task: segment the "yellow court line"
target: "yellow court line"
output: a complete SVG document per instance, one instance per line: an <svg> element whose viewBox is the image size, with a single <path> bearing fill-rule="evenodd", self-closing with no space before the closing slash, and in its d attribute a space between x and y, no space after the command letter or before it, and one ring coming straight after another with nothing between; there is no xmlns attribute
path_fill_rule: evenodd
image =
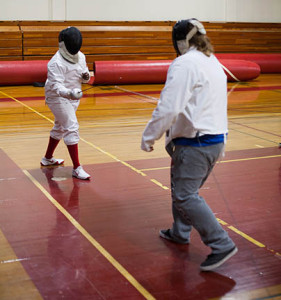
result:
<svg viewBox="0 0 281 300"><path fill-rule="evenodd" d="M242 232L236 228L232 226L229 226L227 227L241 236L248 240L257 246L262 248L266 247L265 245L257 241L248 235Z"/></svg>
<svg viewBox="0 0 281 300"><path fill-rule="evenodd" d="M154 179L151 179L149 180L159 186L165 190L169 190L169 187L166 186L162 184L158 181Z"/></svg>
<svg viewBox="0 0 281 300"><path fill-rule="evenodd" d="M119 162L132 170L139 174L143 176L148 176L140 170L127 163L126 162L119 159L114 155L106 151L90 142L89 142L83 138L80 137L80 141L81 140L87 144L91 146L97 150L101 152L110 157L116 161Z"/></svg>
<svg viewBox="0 0 281 300"><path fill-rule="evenodd" d="M96 241L68 212L56 201L40 183L26 170L23 170L24 173L33 183L50 201L54 205L73 225L100 253L128 280L145 298L151 300L156 299L127 271L116 259L115 261L114 257Z"/></svg>
<svg viewBox="0 0 281 300"><path fill-rule="evenodd" d="M170 166L166 167L151 168L142 169L140 170L144 172L145 171L154 171L159 170L170 169Z"/></svg>
<svg viewBox="0 0 281 300"><path fill-rule="evenodd" d="M250 242L254 244L259 247L263 248L266 247L265 245L257 241L248 235L244 233L236 228L230 225L224 221L218 218L217 219L222 225L226 226L231 230L235 232L239 235L241 236Z"/></svg>
<svg viewBox="0 0 281 300"><path fill-rule="evenodd" d="M221 163L236 162L241 161L245 161L254 160L263 159L272 158L281 157L281 155L272 155L270 156L263 156L259 157L245 158L237 159L222 161L218 161L218 164Z"/></svg>
<svg viewBox="0 0 281 300"><path fill-rule="evenodd" d="M281 155L274 155L270 156L263 156L259 157L245 158L237 159L222 161L218 161L217 164L224 163L234 162L245 161L253 160L264 159L272 158L281 157ZM150 171L159 170L170 169L170 166L166 167L150 168L144 169L140 169L140 171Z"/></svg>
<svg viewBox="0 0 281 300"><path fill-rule="evenodd" d="M29 106L20 101L13 97L1 91L0 92L1 93L7 97L10 98L16 102L20 104L28 109L42 117L50 122L54 124L54 121L40 113Z"/></svg>
<svg viewBox="0 0 281 300"><path fill-rule="evenodd" d="M279 253L276 251L272 249L270 249L265 245L256 240L243 232L234 227L235 226L230 225L224 221L218 218L217 219L219 222L220 223L236 233L250 242L257 246L261 248L265 248L269 251L273 253L276 257L280 258L281 257L281 253Z"/></svg>

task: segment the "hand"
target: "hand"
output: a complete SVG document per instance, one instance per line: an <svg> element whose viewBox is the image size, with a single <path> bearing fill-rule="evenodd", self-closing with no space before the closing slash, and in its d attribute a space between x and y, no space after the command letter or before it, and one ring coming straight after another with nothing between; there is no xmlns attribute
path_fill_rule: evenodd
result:
<svg viewBox="0 0 281 300"><path fill-rule="evenodd" d="M144 151L148 152L152 152L154 150L153 146L148 146L143 140L141 144L141 149Z"/></svg>
<svg viewBox="0 0 281 300"><path fill-rule="evenodd" d="M83 95L83 93L80 89L76 88L72 90L71 89L70 95L70 99L73 100L79 100Z"/></svg>
<svg viewBox="0 0 281 300"><path fill-rule="evenodd" d="M82 74L82 79L85 80L89 80L90 76L91 75L87 72L83 73Z"/></svg>

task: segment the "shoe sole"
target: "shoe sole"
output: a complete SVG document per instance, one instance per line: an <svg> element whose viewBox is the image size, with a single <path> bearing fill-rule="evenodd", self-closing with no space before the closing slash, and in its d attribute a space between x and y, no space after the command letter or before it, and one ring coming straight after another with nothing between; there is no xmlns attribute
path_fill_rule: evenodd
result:
<svg viewBox="0 0 281 300"><path fill-rule="evenodd" d="M238 252L238 248L236 247L235 247L232 252L231 252L223 259L215 264L208 266L200 266L200 270L203 271L211 271L217 268L223 264Z"/></svg>
<svg viewBox="0 0 281 300"><path fill-rule="evenodd" d="M90 180L91 177L82 178L74 175L72 175L72 177L82 180Z"/></svg>
<svg viewBox="0 0 281 300"><path fill-rule="evenodd" d="M185 245L190 243L188 242L179 242L171 238L160 231L159 232L159 236L162 238L178 244L182 244Z"/></svg>
<svg viewBox="0 0 281 300"><path fill-rule="evenodd" d="M53 164L44 164L41 162L40 161L41 166L55 166L64 164L64 160L63 162L59 163L58 162Z"/></svg>

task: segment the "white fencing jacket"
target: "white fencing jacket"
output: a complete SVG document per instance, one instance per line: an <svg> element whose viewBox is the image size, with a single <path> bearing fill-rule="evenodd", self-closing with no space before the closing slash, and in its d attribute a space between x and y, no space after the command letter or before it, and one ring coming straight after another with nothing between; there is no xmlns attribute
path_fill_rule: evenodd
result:
<svg viewBox="0 0 281 300"><path fill-rule="evenodd" d="M45 84L45 89L46 103L57 103L66 95L69 90L76 88L81 89L81 83L86 83L90 80L82 80L82 73L89 73L88 66L87 68L85 56L82 52L78 51L78 63L73 64L69 62L63 58L58 50L56 53L48 63L48 76L47 80Z"/></svg>
<svg viewBox="0 0 281 300"><path fill-rule="evenodd" d="M187 53L178 57L173 61L168 70L166 82L160 96L157 106L153 112L151 120L148 123L143 133L141 147L145 151L150 151L156 140L160 139L166 131L166 145L173 139L179 137L194 138L197 134L200 136L206 134L227 134L227 78L219 62L214 55L208 56L192 47Z"/></svg>

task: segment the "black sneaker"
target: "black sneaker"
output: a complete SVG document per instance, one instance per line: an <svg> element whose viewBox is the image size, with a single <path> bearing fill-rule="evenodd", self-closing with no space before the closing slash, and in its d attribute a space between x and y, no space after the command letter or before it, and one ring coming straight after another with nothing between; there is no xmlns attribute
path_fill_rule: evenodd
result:
<svg viewBox="0 0 281 300"><path fill-rule="evenodd" d="M160 230L159 232L159 236L167 240L180 244L189 244L189 241L181 241L171 236L170 231L170 229L166 229L168 230Z"/></svg>
<svg viewBox="0 0 281 300"><path fill-rule="evenodd" d="M223 253L216 254L212 254L208 255L206 260L200 265L200 269L203 271L210 271L220 266L238 252L238 250L236 246L231 249L230 250Z"/></svg>

